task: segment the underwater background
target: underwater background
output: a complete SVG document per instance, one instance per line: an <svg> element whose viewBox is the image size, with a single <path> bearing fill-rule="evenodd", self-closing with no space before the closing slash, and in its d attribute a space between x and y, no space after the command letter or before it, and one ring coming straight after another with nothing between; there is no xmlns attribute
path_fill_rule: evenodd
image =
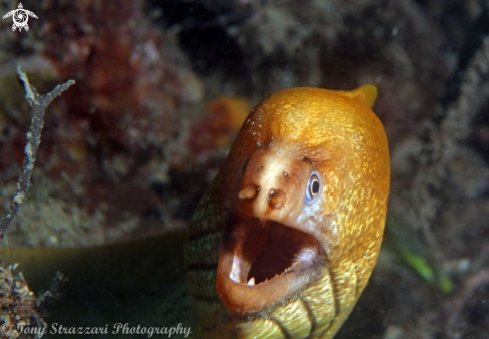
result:
<svg viewBox="0 0 489 339"><path fill-rule="evenodd" d="M279 89L301 86L346 90L371 82L380 92L373 110L383 122L389 141L391 161L391 186L385 237L376 268L358 304L335 338L430 339L489 338L489 2L482 0L170 0L97 1L93 0L33 0L21 3L39 18L29 18L29 31L12 31L12 18L0 19L0 204L5 215L17 185L31 113L15 71L20 64L40 93L47 93L57 84L72 79L77 81L48 107L29 194L4 241L0 258L5 265L21 262L15 272L21 272L36 295L49 288L58 270L70 279L60 290L63 296L38 312L45 322L90 326L130 322L172 326L185 321L188 300L172 292L184 276L181 248L187 226L198 201L223 162L236 135L252 107ZM3 307L11 301L5 287L14 278L0 272L0 298ZM19 1L0 0L1 16L18 7ZM175 305L176 314L159 316L164 303Z"/></svg>

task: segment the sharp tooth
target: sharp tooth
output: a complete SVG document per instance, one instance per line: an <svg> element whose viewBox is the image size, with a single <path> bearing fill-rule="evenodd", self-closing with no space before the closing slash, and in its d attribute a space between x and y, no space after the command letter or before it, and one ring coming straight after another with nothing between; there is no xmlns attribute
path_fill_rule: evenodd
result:
<svg viewBox="0 0 489 339"><path fill-rule="evenodd" d="M229 277L234 281L240 283L242 283L241 278L241 274L242 262L240 246L238 245L236 248L233 260L232 269L232 270Z"/></svg>
<svg viewBox="0 0 489 339"><path fill-rule="evenodd" d="M253 277L248 281L247 285L249 285L254 286L255 284L255 278Z"/></svg>

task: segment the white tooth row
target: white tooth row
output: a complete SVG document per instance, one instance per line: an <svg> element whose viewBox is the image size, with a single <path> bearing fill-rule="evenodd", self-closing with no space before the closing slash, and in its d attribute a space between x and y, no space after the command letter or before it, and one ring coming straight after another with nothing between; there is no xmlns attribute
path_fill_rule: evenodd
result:
<svg viewBox="0 0 489 339"><path fill-rule="evenodd" d="M240 277L233 268L229 278L238 283L242 283ZM255 286L255 279L253 276L252 279L251 277L247 283L247 285L251 286Z"/></svg>
<svg viewBox="0 0 489 339"><path fill-rule="evenodd" d="M232 270L229 276L229 278L238 283L244 283L241 278L242 264L241 249L238 245L235 250L232 267ZM305 248L298 253L296 255L291 266L284 271L286 274L292 270L292 267L300 262L312 262L318 255L317 250ZM248 280L247 285L251 286L255 286L255 278L253 277ZM274 277L276 277L280 274L278 274ZM265 282L268 280L266 278Z"/></svg>

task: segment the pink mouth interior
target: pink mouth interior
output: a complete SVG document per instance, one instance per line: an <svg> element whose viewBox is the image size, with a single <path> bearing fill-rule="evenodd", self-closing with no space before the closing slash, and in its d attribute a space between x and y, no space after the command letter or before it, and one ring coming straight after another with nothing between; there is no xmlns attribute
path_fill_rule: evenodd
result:
<svg viewBox="0 0 489 339"><path fill-rule="evenodd" d="M233 267L229 277L238 283L249 284L252 277L255 285L262 283L274 278L278 275L293 273L301 273L306 269L324 259L317 240L312 236L296 229L271 221L263 221L247 216L242 216L246 221L234 224L228 232L228 237L234 250Z"/></svg>

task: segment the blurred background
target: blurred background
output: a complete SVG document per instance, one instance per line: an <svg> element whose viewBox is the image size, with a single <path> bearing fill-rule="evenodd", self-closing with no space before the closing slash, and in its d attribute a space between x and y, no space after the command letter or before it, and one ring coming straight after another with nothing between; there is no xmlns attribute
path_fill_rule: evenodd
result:
<svg viewBox="0 0 489 339"><path fill-rule="evenodd" d="M240 127L251 108L273 92L294 86L310 86L347 91L367 82L378 86L379 94L374 110L384 124L390 144L392 174L387 227L383 248L367 289L337 338L430 339L489 338L489 2L482 0L159 0L96 1L92 0L41 0L21 3L39 18L29 18L29 31L12 31L12 18L0 20L0 205L6 214L20 171L31 113L16 77L16 65L21 65L41 94L49 91L57 84L73 78L77 83L55 100L48 109L29 196L3 245L3 261L12 248L89 248L100 245L123 244L185 230L195 206L222 163ZM1 16L18 7L18 1L0 0ZM44 321L53 322L57 305L53 303Z"/></svg>

